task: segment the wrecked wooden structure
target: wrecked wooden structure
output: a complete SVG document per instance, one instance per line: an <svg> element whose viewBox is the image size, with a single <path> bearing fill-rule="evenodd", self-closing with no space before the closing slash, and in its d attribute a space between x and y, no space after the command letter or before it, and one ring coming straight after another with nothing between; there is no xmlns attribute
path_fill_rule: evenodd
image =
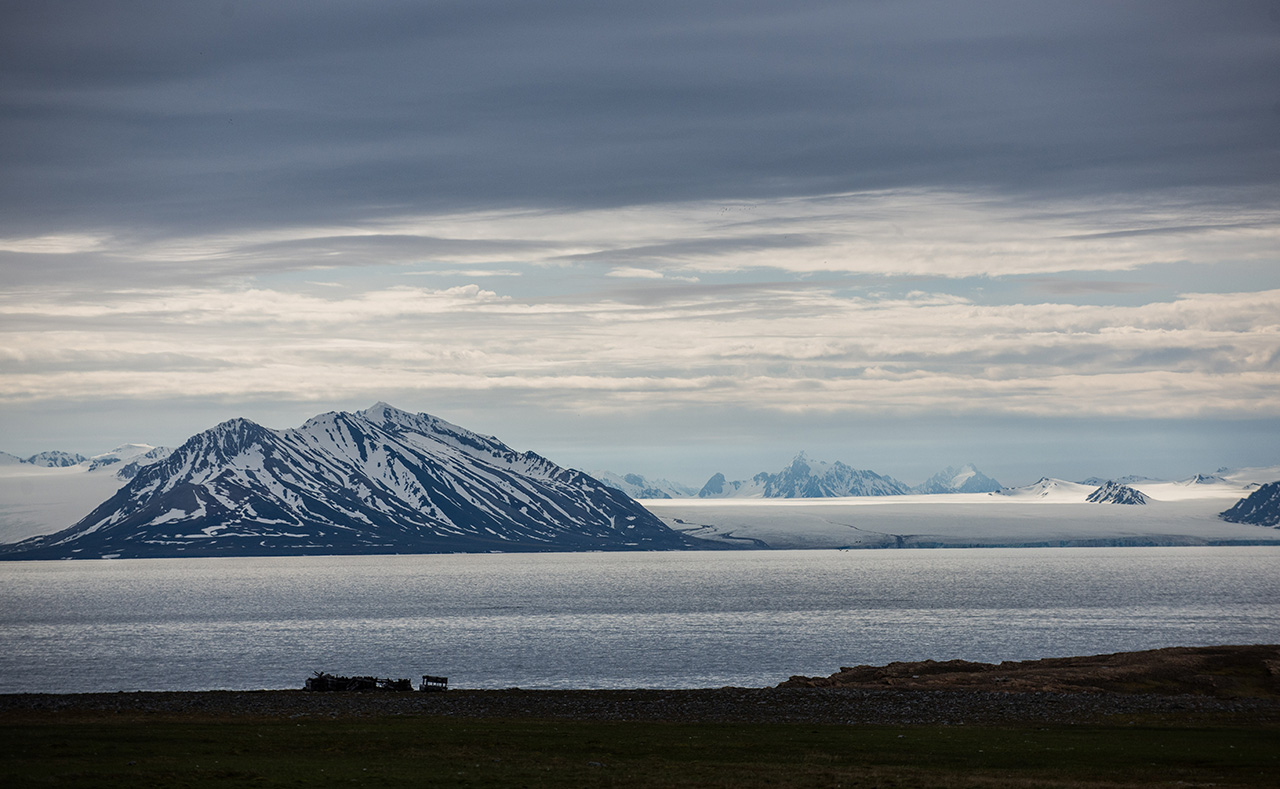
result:
<svg viewBox="0 0 1280 789"><path fill-rule="evenodd" d="M425 692L441 692L448 690L448 678L429 675L423 675L418 690Z"/></svg>
<svg viewBox="0 0 1280 789"><path fill-rule="evenodd" d="M400 679L380 678L369 676L357 676L351 677L330 675L324 672L317 672L305 681L304 689L310 691L410 691L414 689L409 679Z"/></svg>

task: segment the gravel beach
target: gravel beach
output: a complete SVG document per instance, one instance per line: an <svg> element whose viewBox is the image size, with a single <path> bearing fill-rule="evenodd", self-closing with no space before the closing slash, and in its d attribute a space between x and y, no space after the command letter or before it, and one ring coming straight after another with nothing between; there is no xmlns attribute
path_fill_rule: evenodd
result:
<svg viewBox="0 0 1280 789"><path fill-rule="evenodd" d="M90 721L149 718L188 720L441 716L464 718L631 721L866 724L901 725L984 725L1075 724L1145 720L1242 725L1280 723L1280 701L1273 699L1102 693L1018 693L960 690L875 690L836 688L721 688L700 690L455 690L442 693L347 692L317 693L296 690L102 693L84 694L16 694L0 696L0 721Z"/></svg>

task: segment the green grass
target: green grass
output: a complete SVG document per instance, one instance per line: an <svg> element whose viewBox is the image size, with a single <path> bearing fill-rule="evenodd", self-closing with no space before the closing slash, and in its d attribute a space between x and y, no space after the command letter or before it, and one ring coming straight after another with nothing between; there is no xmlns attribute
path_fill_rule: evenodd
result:
<svg viewBox="0 0 1280 789"><path fill-rule="evenodd" d="M449 717L297 721L48 723L0 725L0 787L410 786L539 787L567 786L796 787L1052 787L1214 784L1218 786L1275 786L1280 780L1280 730L1272 728L1166 728L1081 726L1044 728L944 727L863 727L820 725L690 724L464 720Z"/></svg>

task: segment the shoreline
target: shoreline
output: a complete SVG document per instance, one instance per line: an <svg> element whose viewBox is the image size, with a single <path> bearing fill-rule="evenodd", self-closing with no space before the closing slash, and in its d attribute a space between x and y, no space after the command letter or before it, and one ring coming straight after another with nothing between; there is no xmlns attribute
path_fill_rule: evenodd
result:
<svg viewBox="0 0 1280 789"><path fill-rule="evenodd" d="M843 668L828 677L794 677L772 688L642 689L455 689L442 692L255 690L0 694L0 722L94 722L110 719L205 721L257 719L424 717L702 723L815 723L872 725L964 725L1095 724L1123 719L1244 725L1280 725L1280 645L1237 645L1231 646L1187 647L993 664L958 661L927 661Z"/></svg>

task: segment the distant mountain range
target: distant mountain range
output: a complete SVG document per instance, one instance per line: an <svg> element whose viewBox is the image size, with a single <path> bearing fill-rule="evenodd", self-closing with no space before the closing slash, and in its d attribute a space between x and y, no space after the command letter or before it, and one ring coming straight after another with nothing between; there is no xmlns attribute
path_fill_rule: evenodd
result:
<svg viewBox="0 0 1280 789"><path fill-rule="evenodd" d="M697 495L697 489L663 479L649 479L641 475L632 473L620 475L607 471L594 471L592 476L607 485L623 492L632 498L643 499L661 499L693 497Z"/></svg>
<svg viewBox="0 0 1280 789"><path fill-rule="evenodd" d="M177 556L680 549L698 544L670 529L629 497L581 472L562 468L532 452L517 453L495 438L481 436L426 414L411 414L380 403L360 413L332 412L316 416L297 429L272 430L245 419L233 419L195 436L162 459L146 458L147 452L138 452L136 475L97 509L68 529L0 548L0 558L17 559Z"/></svg>
<svg viewBox="0 0 1280 789"><path fill-rule="evenodd" d="M713 475L697 494L699 498L815 498L857 496L901 495L911 491L906 485L888 476L883 476L872 471L854 469L838 461L833 463L811 460L802 452L795 457L790 465L775 473L762 472L745 481L729 481L720 473Z"/></svg>
<svg viewBox="0 0 1280 789"><path fill-rule="evenodd" d="M839 461L832 463L814 460L801 451L790 465L777 472L762 472L747 480L730 481L721 473L715 474L698 490L664 480L650 481L637 474L616 475L610 472L595 472L598 478L636 498L658 499L695 497L702 498L817 498L948 493L973 493L999 491L1001 483L981 473L971 463L958 468L949 467L918 486L912 487L891 477L868 470L855 469Z"/></svg>

